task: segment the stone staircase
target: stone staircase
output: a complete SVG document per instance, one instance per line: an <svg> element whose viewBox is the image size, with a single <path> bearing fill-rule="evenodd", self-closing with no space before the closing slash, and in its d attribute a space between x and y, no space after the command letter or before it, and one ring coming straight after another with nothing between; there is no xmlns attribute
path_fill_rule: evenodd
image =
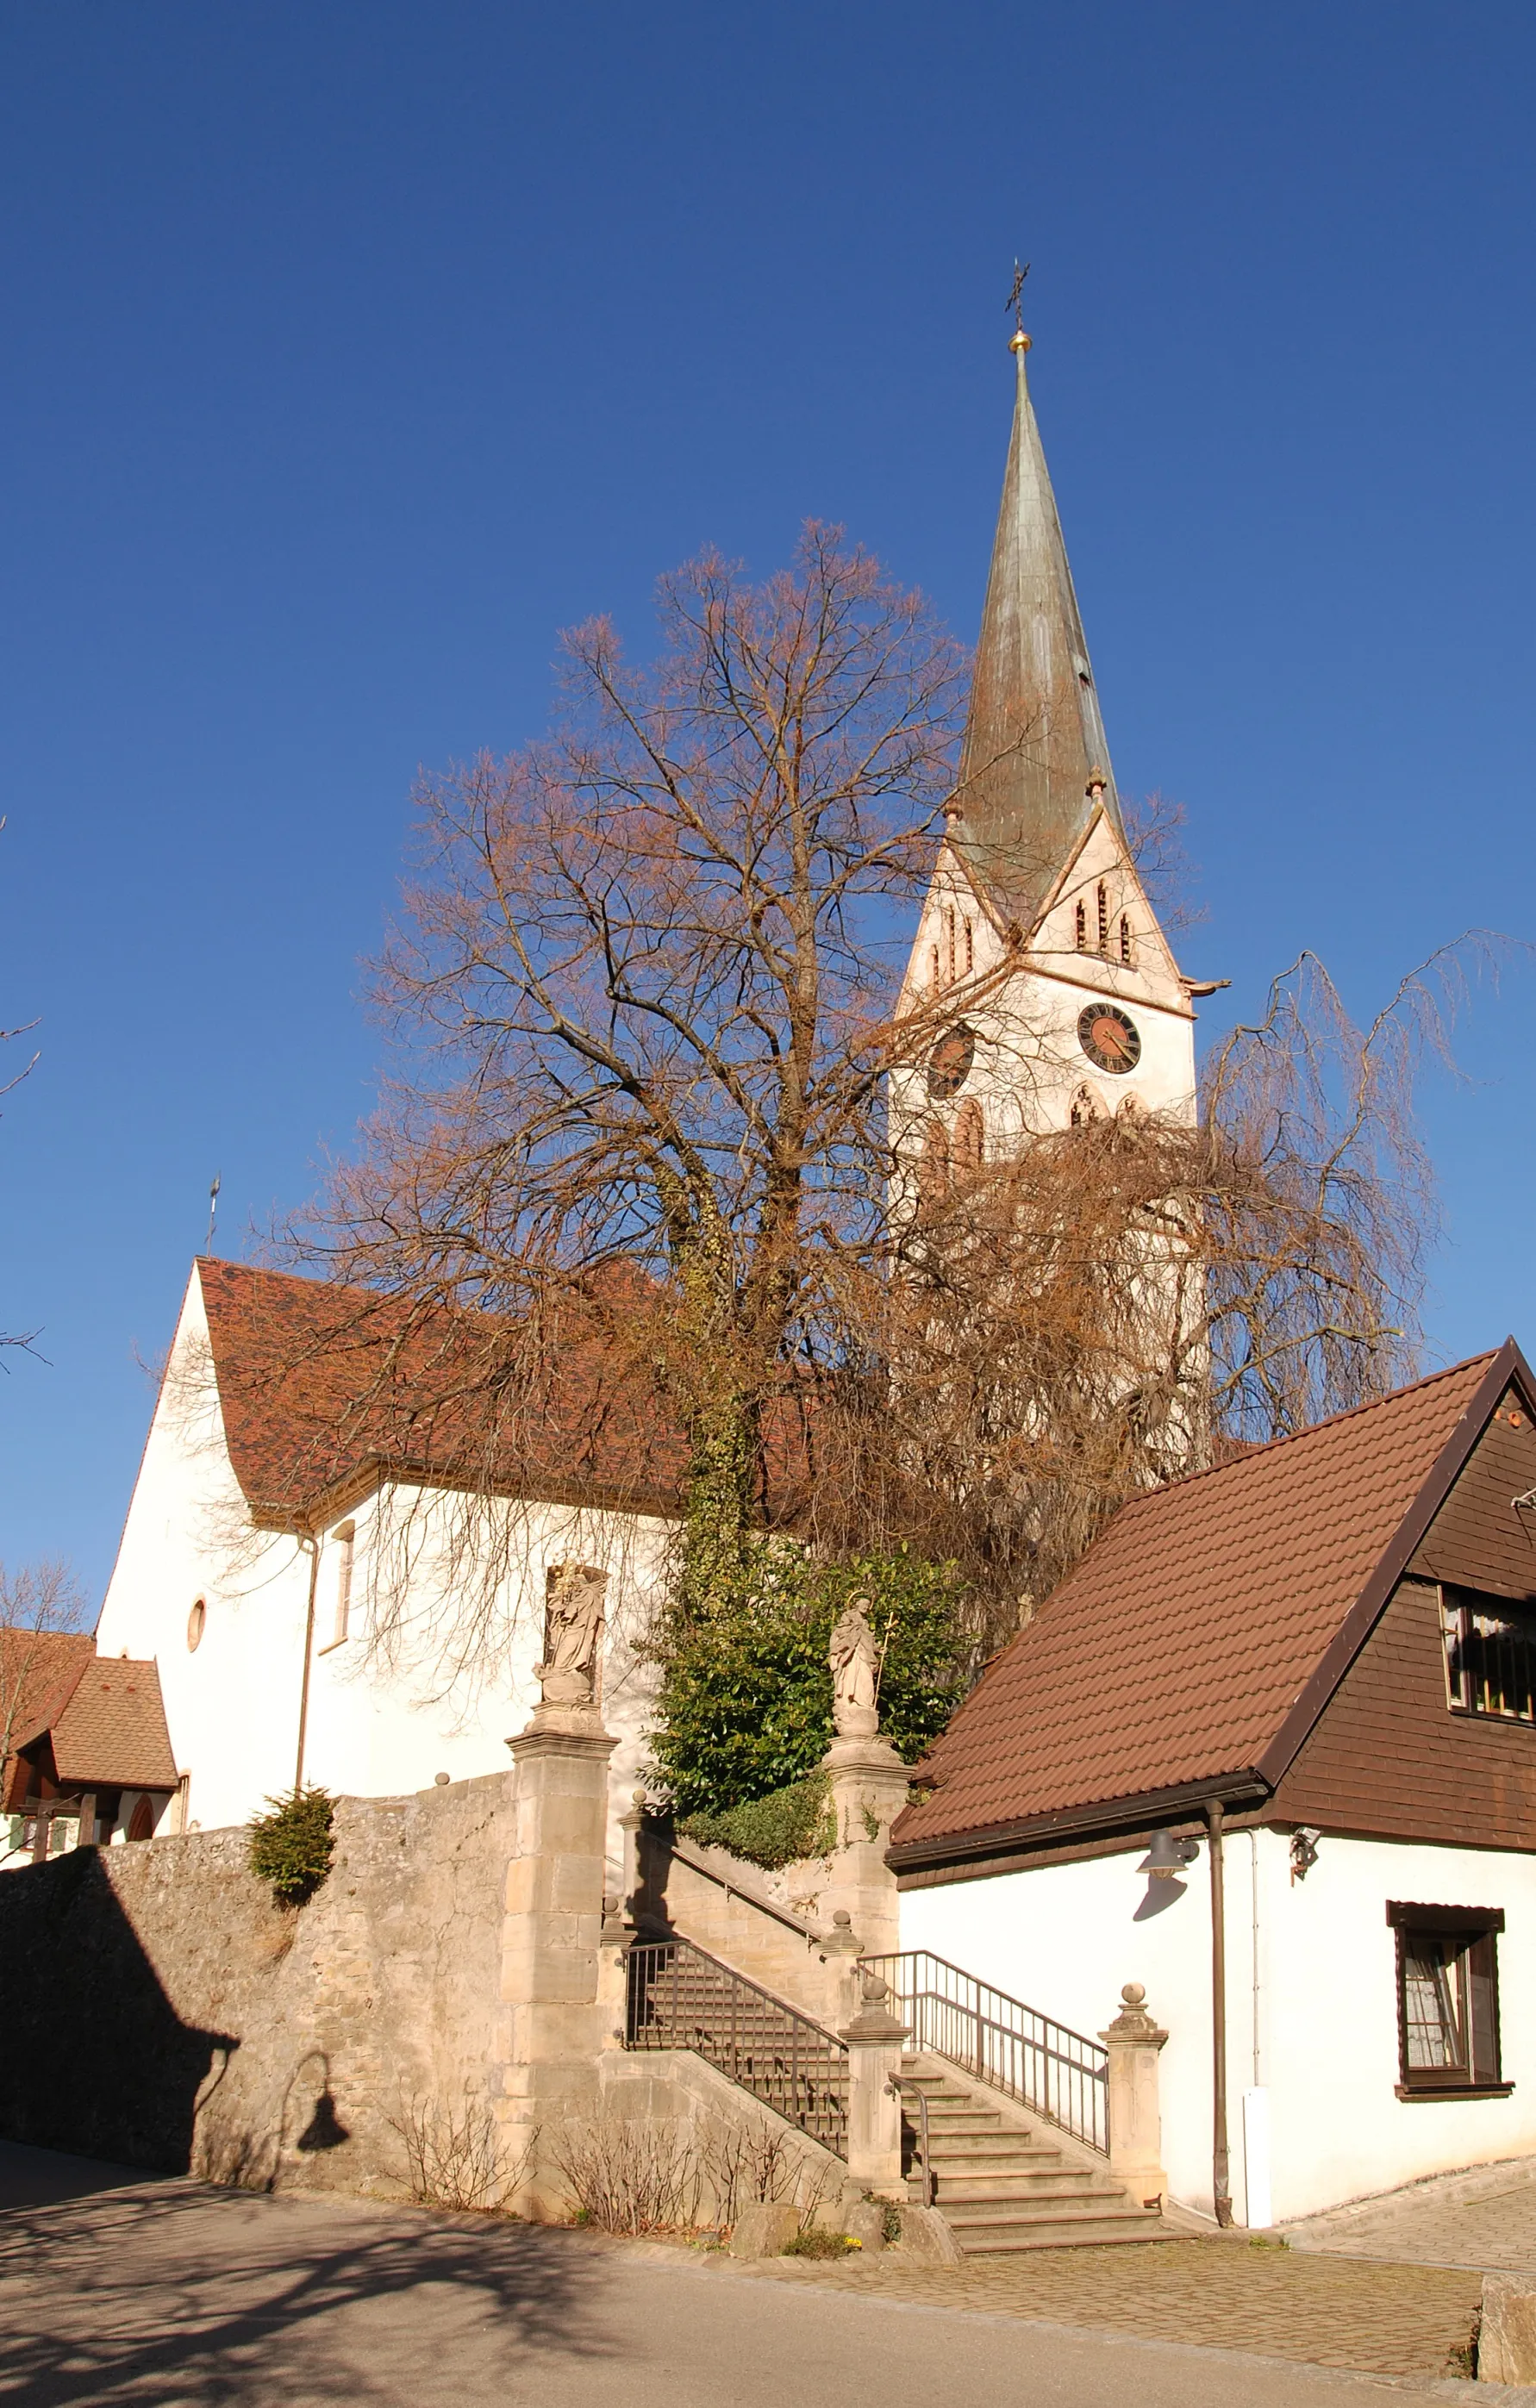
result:
<svg viewBox="0 0 1536 2408"><path fill-rule="evenodd" d="M904 2059L903 2128L911 2149L910 2181L913 2198L920 2196L919 2107L912 2090L921 2090L928 2106L929 2162L934 2180L934 2199L964 2253L992 2255L1062 2246L1153 2241L1168 2235L1160 2214L1130 2199L1101 2160L1052 2126L1001 2101L935 2056Z"/></svg>

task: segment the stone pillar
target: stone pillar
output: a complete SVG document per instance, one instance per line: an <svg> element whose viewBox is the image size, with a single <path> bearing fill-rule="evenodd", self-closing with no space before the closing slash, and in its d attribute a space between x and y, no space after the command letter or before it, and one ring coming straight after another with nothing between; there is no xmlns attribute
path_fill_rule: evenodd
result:
<svg viewBox="0 0 1536 2408"><path fill-rule="evenodd" d="M860 2192L871 2192L877 2197L904 2201L908 2196L901 2168L900 2094L895 2077L899 2072L903 2044L910 2031L888 2008L888 1985L878 1975L868 1971L862 1977L860 2009L840 2031L849 2054L848 2163L850 2184Z"/></svg>
<svg viewBox="0 0 1536 2408"><path fill-rule="evenodd" d="M498 2111L509 2164L525 2155L538 2131L514 2201L524 2214L559 2214L567 2201L552 2148L563 2118L591 2113L596 2101L596 2059L612 2040L613 2002L601 1977L609 1758L615 1744L593 1707L539 1706L524 1734L510 1742L517 1773L516 1850L508 1870L501 1963L501 1995L507 2013Z"/></svg>
<svg viewBox="0 0 1536 2408"><path fill-rule="evenodd" d="M884 1861L891 1825L907 1801L910 1773L888 1741L875 1735L836 1737L823 1760L838 1834L829 1877L821 1893L822 1911L828 1915L846 1912L865 1955L883 1956L899 1949L898 1904L896 1877Z"/></svg>
<svg viewBox="0 0 1536 2408"><path fill-rule="evenodd" d="M1122 1987L1122 2010L1099 2037L1108 2049L1109 2168L1138 2204L1156 2208L1167 2197L1168 2184L1161 2158L1158 2056L1169 2036L1144 2009L1143 1985L1133 1982Z"/></svg>

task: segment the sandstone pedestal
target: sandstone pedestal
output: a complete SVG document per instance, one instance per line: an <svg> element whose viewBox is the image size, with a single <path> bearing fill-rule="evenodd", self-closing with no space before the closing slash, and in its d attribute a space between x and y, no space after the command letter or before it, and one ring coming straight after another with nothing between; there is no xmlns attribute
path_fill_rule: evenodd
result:
<svg viewBox="0 0 1536 2408"><path fill-rule="evenodd" d="M508 2161L514 2164L539 2134L514 2202L524 2213L560 2213L567 2202L553 2149L562 2118L590 2114L596 2102L596 2059L612 2042L613 2006L600 1981L609 1758L615 1744L593 1706L542 1705L522 1735L509 1742L516 1766L515 1852L507 1873L500 1990L507 2014L498 2111Z"/></svg>
<svg viewBox="0 0 1536 2408"><path fill-rule="evenodd" d="M1169 2187L1161 2158L1158 2056L1169 2036L1144 2009L1144 1988L1134 1982L1123 1987L1121 2012L1099 2036L1108 2050L1109 2165L1112 2173L1124 2184L1135 2204L1159 2208Z"/></svg>
<svg viewBox="0 0 1536 2408"><path fill-rule="evenodd" d="M868 1736L840 1735L834 1740L822 1764L827 1776L838 1841L828 1881L821 1893L823 1912L830 1917L840 1911L847 1914L863 1955L893 1955L899 1947L897 1879L884 1861L891 1824L906 1803L910 1775L892 1745L872 1730Z"/></svg>
<svg viewBox="0 0 1536 2408"><path fill-rule="evenodd" d="M850 2184L859 2191L871 2193L878 2199L905 2201L907 2195L901 2162L901 2107L897 2077L908 2029L887 2005L887 1985L877 1975L865 1976L861 2009L839 2032L849 2052L847 2160Z"/></svg>

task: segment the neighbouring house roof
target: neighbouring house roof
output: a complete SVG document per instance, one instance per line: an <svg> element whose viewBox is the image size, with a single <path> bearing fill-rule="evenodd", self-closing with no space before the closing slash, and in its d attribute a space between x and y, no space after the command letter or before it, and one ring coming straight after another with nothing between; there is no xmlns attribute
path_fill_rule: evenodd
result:
<svg viewBox="0 0 1536 2408"><path fill-rule="evenodd" d="M179 1782L164 1710L157 1668L152 1660L97 1656L93 1637L69 1634L36 1634L7 1629L0 1632L0 1663L24 1666L30 1682L30 1711L18 1718L12 1735L12 1756L47 1750L58 1785L66 1790L120 1787L173 1790Z"/></svg>
<svg viewBox="0 0 1536 2408"><path fill-rule="evenodd" d="M61 1712L85 1663L94 1656L96 1643L91 1634L0 1627L0 1714L7 1725L11 1756L49 1728L56 1713Z"/></svg>
<svg viewBox="0 0 1536 2408"><path fill-rule="evenodd" d="M539 1346L528 1348L516 1324L487 1312L425 1308L367 1290L201 1257L197 1263L227 1443L235 1472L258 1521L304 1527L320 1509L388 1475L503 1495L582 1502L674 1516L680 1511L689 1454L682 1414L639 1351L616 1345L610 1333L620 1314L593 1315L573 1299L541 1327ZM768 1447L776 1518L785 1518L806 1484L802 1436L787 1412Z"/></svg>
<svg viewBox="0 0 1536 2408"><path fill-rule="evenodd" d="M1512 1380L1531 1387L1514 1340L1489 1353L1125 1506L1078 1568L991 1667L931 1751L919 1777L936 1785L896 1822L890 1858L898 1870L1049 1842L1051 1835L1132 1825L1203 1795L1258 1799L1271 1791L1342 1678Z"/></svg>
<svg viewBox="0 0 1536 2408"><path fill-rule="evenodd" d="M178 1779L164 1708L157 1668L152 1660L94 1656L84 1667L50 1733L57 1779L66 1788L122 1787L172 1790Z"/></svg>

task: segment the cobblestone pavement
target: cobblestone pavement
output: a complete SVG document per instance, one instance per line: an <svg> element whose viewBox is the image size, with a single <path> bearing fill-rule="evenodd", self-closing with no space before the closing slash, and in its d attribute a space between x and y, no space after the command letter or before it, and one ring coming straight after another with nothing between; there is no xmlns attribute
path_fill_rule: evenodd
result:
<svg viewBox="0 0 1536 2408"><path fill-rule="evenodd" d="M1285 2227L1293 2249L1441 2267L1459 2267L1536 2273L1536 2163L1526 2158L1430 2180L1374 2200L1363 2201Z"/></svg>
<svg viewBox="0 0 1536 2408"><path fill-rule="evenodd" d="M1467 2372L1464 2358L1480 2300L1480 2276L1473 2271L1376 2263L1215 2238L1031 2252L1011 2259L972 2259L957 2269L903 2262L897 2251L841 2261L775 2259L750 2270L770 2279L1069 2326L1085 2327L1392 2376L1443 2377Z"/></svg>

